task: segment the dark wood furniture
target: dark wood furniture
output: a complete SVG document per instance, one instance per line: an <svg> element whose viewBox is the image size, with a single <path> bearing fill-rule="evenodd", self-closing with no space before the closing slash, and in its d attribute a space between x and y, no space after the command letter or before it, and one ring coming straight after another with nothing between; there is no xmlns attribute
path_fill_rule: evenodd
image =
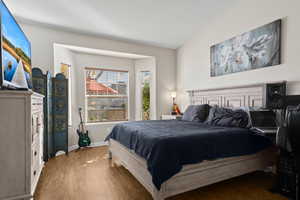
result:
<svg viewBox="0 0 300 200"><path fill-rule="evenodd" d="M286 114L284 126L278 134L278 140L277 144L280 148L280 155L277 170L278 179L276 188L278 192L287 196L294 200L294 199L299 200L299 167L300 169L299 160L300 156L299 153L300 139L299 135L300 127L300 106L294 106L288 105L286 109Z"/></svg>
<svg viewBox="0 0 300 200"><path fill-rule="evenodd" d="M32 72L33 88L34 91L44 96L44 103L43 107L44 113L44 134L43 139L44 143L43 146L43 150L44 156L43 154L44 161L48 161L48 159L52 157L51 156L53 153L53 138L52 125L53 127L52 120L52 83L51 76L50 72L43 74L42 70L38 68L33 68Z"/></svg>
<svg viewBox="0 0 300 200"><path fill-rule="evenodd" d="M53 105L52 109L53 113L53 138L54 142L53 151L53 155L54 155L59 151L64 151L67 155L68 153L68 81L63 74L57 74L56 77L52 78L52 83L53 99L52 97Z"/></svg>
<svg viewBox="0 0 300 200"><path fill-rule="evenodd" d="M277 166L277 184L275 188L275 192L277 192L286 196L293 200L299 200L299 175L297 172L296 159L295 154L287 152L281 149L279 159Z"/></svg>
<svg viewBox="0 0 300 200"><path fill-rule="evenodd" d="M32 77L33 75L33 90L45 96L44 105L44 138L44 161L46 161L50 158L55 156L57 152L61 150L68 153L68 81L63 74L58 74L52 78L50 73L43 74L42 70L38 68L33 68Z"/></svg>

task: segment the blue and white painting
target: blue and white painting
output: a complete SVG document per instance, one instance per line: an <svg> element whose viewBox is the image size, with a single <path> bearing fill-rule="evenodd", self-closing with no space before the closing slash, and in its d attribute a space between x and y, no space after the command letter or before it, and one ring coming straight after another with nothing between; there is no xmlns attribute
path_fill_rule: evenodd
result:
<svg viewBox="0 0 300 200"><path fill-rule="evenodd" d="M281 55L281 20L278 20L271 23L258 28L252 31L245 33L221 43L215 45L211 47L211 75L212 77L239 72L267 67L281 64L280 53Z"/></svg>

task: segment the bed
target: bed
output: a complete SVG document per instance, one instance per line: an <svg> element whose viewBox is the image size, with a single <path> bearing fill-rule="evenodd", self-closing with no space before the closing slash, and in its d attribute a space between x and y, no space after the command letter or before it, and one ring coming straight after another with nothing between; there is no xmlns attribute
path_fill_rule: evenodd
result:
<svg viewBox="0 0 300 200"><path fill-rule="evenodd" d="M170 121L134 122L126 123L115 127L115 134L110 135L109 144L109 152L113 162L123 165L151 194L154 200L162 200L168 197L195 189L224 180L259 170L263 170L268 167L274 165L276 156L276 151L272 146L267 144L267 140L257 138L244 130L238 128L210 127L206 125L168 120ZM235 88L228 88L209 90L197 90L189 91L190 99L190 104L202 104L207 103L211 105L216 105L227 107L238 107L242 106L259 107L263 106L264 98L264 85L253 85ZM235 138L234 148L230 149L230 143L227 136L222 139L222 135L226 135L230 133L230 138ZM190 152L189 146L196 145L198 141L200 144L196 152ZM182 144L186 146L181 149L189 149L189 151L180 151L176 152L176 146L180 149ZM209 152L208 156L200 155L203 148ZM196 129L203 130L209 130L196 135ZM157 148L157 144L165 143L163 149ZM249 140L253 142L246 148L244 148ZM145 134L145 130L151 130L154 132ZM177 130L183 127L190 131ZM201 142L204 134L206 143ZM242 149L246 152L239 154ZM239 140L242 145L239 147ZM219 146L224 146L219 150ZM176 163L180 159L180 164ZM206 142L211 140L214 142ZM140 144L142 140L144 144ZM167 155L163 155L165 151ZM187 137L192 138L188 140Z"/></svg>

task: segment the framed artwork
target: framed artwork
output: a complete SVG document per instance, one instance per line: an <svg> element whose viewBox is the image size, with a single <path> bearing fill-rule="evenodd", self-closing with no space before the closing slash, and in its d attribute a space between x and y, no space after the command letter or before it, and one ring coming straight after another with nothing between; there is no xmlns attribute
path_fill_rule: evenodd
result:
<svg viewBox="0 0 300 200"><path fill-rule="evenodd" d="M211 49L211 77L219 76L233 73L256 69L277 65L281 64L281 19L273 22L253 30L245 33L223 42L212 46Z"/></svg>

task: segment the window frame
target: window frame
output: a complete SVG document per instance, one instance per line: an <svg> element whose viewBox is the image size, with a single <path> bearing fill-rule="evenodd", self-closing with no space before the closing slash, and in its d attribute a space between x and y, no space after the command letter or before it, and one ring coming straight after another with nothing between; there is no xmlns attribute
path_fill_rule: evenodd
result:
<svg viewBox="0 0 300 200"><path fill-rule="evenodd" d="M130 74L129 70L122 70L110 68L96 67L85 67L84 70L84 91L85 109L84 108L85 112L84 120L87 125L100 124L107 124L116 123L125 122L129 121L130 115L130 86L129 82L130 78ZM86 75L86 71L88 70L99 70L115 72L125 72L128 74L127 87L127 95L113 96L115 95L103 95L99 98L110 98L127 97L127 120L112 121L108 121L90 122L88 120L88 97L94 97L92 96L99 97L98 95L87 95L86 80L87 76Z"/></svg>

